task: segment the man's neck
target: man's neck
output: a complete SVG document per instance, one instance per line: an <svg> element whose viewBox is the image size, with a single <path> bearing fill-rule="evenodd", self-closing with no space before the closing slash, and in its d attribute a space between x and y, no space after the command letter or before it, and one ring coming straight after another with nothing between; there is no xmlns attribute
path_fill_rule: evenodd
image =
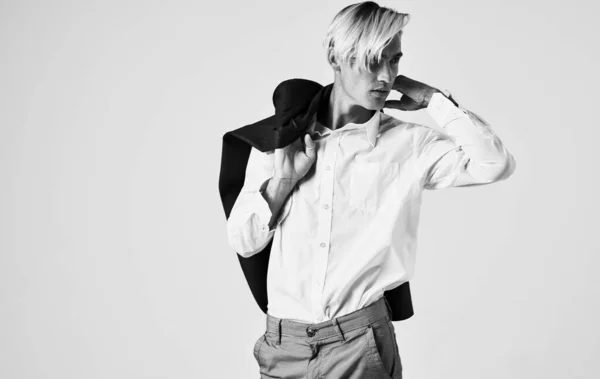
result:
<svg viewBox="0 0 600 379"><path fill-rule="evenodd" d="M321 124L332 130L339 129L349 123L354 123L361 124L366 122L372 118L376 111L367 109L352 102L344 93L339 82L335 82L330 95L328 103L321 106L317 115L317 121Z"/></svg>

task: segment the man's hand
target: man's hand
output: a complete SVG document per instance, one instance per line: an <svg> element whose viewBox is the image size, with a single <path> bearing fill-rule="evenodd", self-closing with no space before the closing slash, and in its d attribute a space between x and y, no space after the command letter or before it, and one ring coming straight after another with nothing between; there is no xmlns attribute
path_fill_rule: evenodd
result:
<svg viewBox="0 0 600 379"><path fill-rule="evenodd" d="M312 165L316 162L317 154L316 145L308 132L288 145L274 150L274 178L289 181L293 186L308 173Z"/></svg>
<svg viewBox="0 0 600 379"><path fill-rule="evenodd" d="M400 100L389 100L385 102L384 107L389 108L407 111L412 111L421 109L427 107L434 93L442 91L428 85L409 78L403 75L399 75L395 79L392 89L397 91L403 94Z"/></svg>

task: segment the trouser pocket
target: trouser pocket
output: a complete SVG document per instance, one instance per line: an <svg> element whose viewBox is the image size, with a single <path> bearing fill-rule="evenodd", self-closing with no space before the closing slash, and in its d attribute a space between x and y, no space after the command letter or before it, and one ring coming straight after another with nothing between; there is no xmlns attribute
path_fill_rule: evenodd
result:
<svg viewBox="0 0 600 379"><path fill-rule="evenodd" d="M263 333L255 342L253 351L255 359L260 367L261 366L260 357L260 350L265 340L265 333Z"/></svg>
<svg viewBox="0 0 600 379"><path fill-rule="evenodd" d="M374 375L380 375L376 377L392 379L402 379L402 369L397 348L394 331L389 324L391 321L386 317L368 325L365 332L368 344L368 349L367 354L369 357L370 364Z"/></svg>

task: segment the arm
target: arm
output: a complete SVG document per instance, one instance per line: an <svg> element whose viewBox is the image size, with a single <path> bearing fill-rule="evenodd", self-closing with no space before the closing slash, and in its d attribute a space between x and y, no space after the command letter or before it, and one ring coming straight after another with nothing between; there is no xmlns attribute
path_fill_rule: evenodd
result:
<svg viewBox="0 0 600 379"><path fill-rule="evenodd" d="M516 165L515 159L507 150L499 138L491 129L488 123L474 113L465 109L439 92L435 92L427 106L427 112L446 133L442 133L429 127L426 132L415 135L414 146L417 153L415 169L426 189L439 189L449 187L484 185L508 178L514 172Z"/></svg>
<svg viewBox="0 0 600 379"><path fill-rule="evenodd" d="M284 204L286 204L288 197L295 187L295 183L289 179L277 178L272 177L261 186L260 192L264 199L269 205L272 215L268 225L271 231L275 226L281 223L282 218L278 220L278 216ZM289 205L286 210L286 216L289 209Z"/></svg>
<svg viewBox="0 0 600 379"><path fill-rule="evenodd" d="M243 187L231 211L230 216L227 221L228 240L230 247L243 257L247 258L263 250L272 238L278 225L285 219L291 207L291 199L289 195L296 184L282 179L273 179L273 154L263 153L252 147L246 171L246 175Z"/></svg>

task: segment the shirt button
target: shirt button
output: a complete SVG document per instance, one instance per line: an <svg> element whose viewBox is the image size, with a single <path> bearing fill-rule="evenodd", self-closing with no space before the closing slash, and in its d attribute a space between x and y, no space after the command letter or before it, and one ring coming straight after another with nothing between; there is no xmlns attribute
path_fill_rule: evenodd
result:
<svg viewBox="0 0 600 379"><path fill-rule="evenodd" d="M320 245L321 247L325 247L327 245L325 243L321 243Z"/></svg>
<svg viewBox="0 0 600 379"><path fill-rule="evenodd" d="M331 168L331 166L326 166L325 168L326 170L330 170Z"/></svg>
<svg viewBox="0 0 600 379"><path fill-rule="evenodd" d="M330 208L329 207L329 205L325 204L323 207L326 209Z"/></svg>

